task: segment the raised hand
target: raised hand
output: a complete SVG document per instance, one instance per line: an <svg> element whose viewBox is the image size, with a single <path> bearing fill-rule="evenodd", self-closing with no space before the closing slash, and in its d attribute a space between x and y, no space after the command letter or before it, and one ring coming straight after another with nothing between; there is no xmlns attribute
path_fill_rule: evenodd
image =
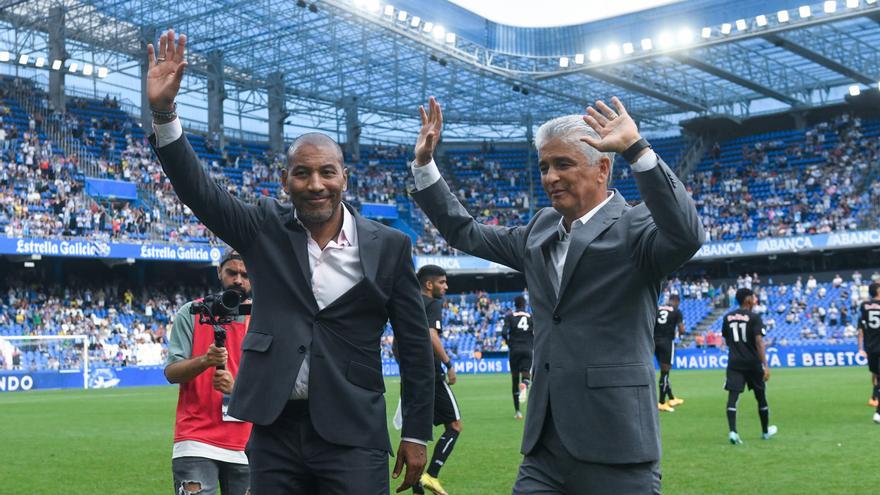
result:
<svg viewBox="0 0 880 495"><path fill-rule="evenodd" d="M432 95L429 101L429 108L426 113L424 106L420 106L419 109L422 125L419 134L415 149L416 166L423 166L428 164L433 158L433 154L442 132L442 111L440 105Z"/></svg>
<svg viewBox="0 0 880 495"><path fill-rule="evenodd" d="M184 58L186 41L186 35L180 34L175 47L175 34L172 28L160 36L158 55L153 45L149 43L147 47L149 62L149 70L147 76L147 93L149 104L153 110L169 111L173 109L174 100L178 92L187 62Z"/></svg>
<svg viewBox="0 0 880 495"><path fill-rule="evenodd" d="M615 107L616 111L607 106L602 100L596 101L597 110L591 106L586 109L587 113L582 119L599 135L598 139L591 136L583 136L581 140L601 152L612 152L621 153L641 138L635 123L621 102L617 97L612 97L612 103Z"/></svg>

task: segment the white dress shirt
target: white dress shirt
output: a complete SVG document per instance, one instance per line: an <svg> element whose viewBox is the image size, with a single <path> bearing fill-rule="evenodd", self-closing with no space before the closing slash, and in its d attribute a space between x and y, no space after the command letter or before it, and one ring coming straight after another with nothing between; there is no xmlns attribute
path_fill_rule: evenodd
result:
<svg viewBox="0 0 880 495"><path fill-rule="evenodd" d="M581 228L604 206L612 199L615 191L609 191L606 199L588 212L583 216L573 222L569 233L564 226L564 218L561 218L557 226L558 236L557 242L552 245L550 251L551 260L553 264L554 270L550 273L553 285L558 295L562 278L563 271L571 241L571 237L575 230Z"/></svg>

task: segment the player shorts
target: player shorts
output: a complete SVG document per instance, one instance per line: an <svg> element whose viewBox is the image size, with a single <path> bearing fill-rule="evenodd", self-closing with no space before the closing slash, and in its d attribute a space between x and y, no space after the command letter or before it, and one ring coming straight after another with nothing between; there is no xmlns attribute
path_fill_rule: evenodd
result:
<svg viewBox="0 0 880 495"><path fill-rule="evenodd" d="M671 365L674 357L674 344L672 340L665 339L663 340L655 340L655 356L659 364L666 364Z"/></svg>
<svg viewBox="0 0 880 495"><path fill-rule="evenodd" d="M511 349L509 353L509 362L511 371L524 372L530 372L532 365L532 351L529 349Z"/></svg>
<svg viewBox="0 0 880 495"><path fill-rule="evenodd" d="M750 390L765 390L764 371L761 365L751 369L732 369L728 368L726 376L725 390L736 392L744 392L746 384Z"/></svg>
<svg viewBox="0 0 880 495"><path fill-rule="evenodd" d="M867 360L869 369L872 373L876 374L880 374L880 353L869 352L867 355Z"/></svg>
<svg viewBox="0 0 880 495"><path fill-rule="evenodd" d="M435 382L435 391L434 410L433 425L444 425L461 419L460 412L456 399L449 385L445 380Z"/></svg>

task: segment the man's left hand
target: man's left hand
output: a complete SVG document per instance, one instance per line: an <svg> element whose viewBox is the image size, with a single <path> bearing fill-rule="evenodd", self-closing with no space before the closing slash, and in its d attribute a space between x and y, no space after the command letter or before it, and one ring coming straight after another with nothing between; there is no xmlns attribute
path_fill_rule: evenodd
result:
<svg viewBox="0 0 880 495"><path fill-rule="evenodd" d="M215 370L213 378L213 388L218 391L225 394L231 394L233 389L234 381L232 374L227 370L218 370Z"/></svg>
<svg viewBox="0 0 880 495"><path fill-rule="evenodd" d="M400 443L397 455L397 459L394 470L392 474L392 479L397 479L400 475L403 469L406 464L406 471L403 484L395 492L400 493L411 488L420 478L427 462L426 451L427 446L403 440Z"/></svg>
<svg viewBox="0 0 880 495"><path fill-rule="evenodd" d="M591 136L584 136L579 139L601 152L609 152L622 153L641 138L636 125L620 100L613 96L611 100L616 110L613 110L600 100L595 103L597 108L587 107L587 114L582 119L599 135L598 139Z"/></svg>

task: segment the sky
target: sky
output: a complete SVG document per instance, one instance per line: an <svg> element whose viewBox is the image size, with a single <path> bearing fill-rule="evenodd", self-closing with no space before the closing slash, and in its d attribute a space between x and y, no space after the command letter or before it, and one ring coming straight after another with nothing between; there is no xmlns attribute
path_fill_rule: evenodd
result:
<svg viewBox="0 0 880 495"><path fill-rule="evenodd" d="M523 27L544 27L580 24L643 10L676 2L675 0L541 0L449 0L452 2L485 18L498 23Z"/></svg>

